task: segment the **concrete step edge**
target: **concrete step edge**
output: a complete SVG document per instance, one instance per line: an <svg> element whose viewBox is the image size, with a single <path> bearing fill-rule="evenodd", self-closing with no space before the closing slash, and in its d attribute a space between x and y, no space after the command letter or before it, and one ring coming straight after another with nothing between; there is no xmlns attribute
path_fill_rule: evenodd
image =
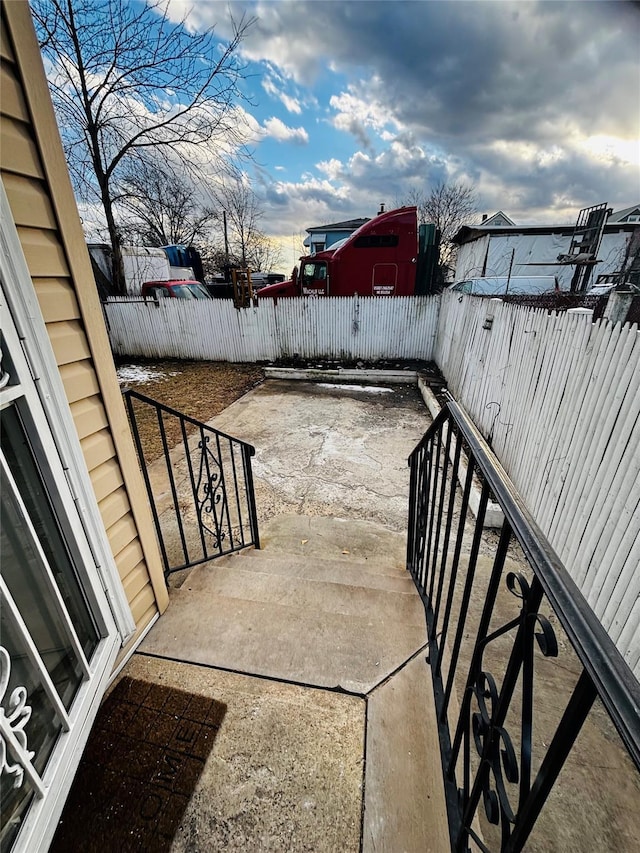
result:
<svg viewBox="0 0 640 853"><path fill-rule="evenodd" d="M346 589L357 591L361 591L374 597L393 596L402 599L413 599L417 594L414 586L410 583L406 590L390 589L369 586L357 583L348 583L337 581L299 576L292 577L267 571L244 569L237 562L233 564L227 564L212 567L208 570L206 566L201 567L181 589L191 592L200 590L208 584L207 571L211 572L211 583L215 583L215 573L221 576L244 578L249 581L253 578L259 579L272 578L276 584L295 581L300 585L316 588L325 587L344 593Z"/></svg>
<svg viewBox="0 0 640 853"><path fill-rule="evenodd" d="M337 620L347 620L351 623L356 622L363 625L363 630L371 625L373 617L371 613L347 612L340 612L334 609L322 609L317 606L294 604L265 599L243 597L221 592L209 592L207 600L208 608L213 609L217 606L223 606L227 603L231 606L241 607L243 604L252 607L259 606L266 610L272 609L295 614L296 621L305 618L305 613L310 613L317 617L321 615L330 617ZM186 600L193 596L193 592L183 587L176 589L172 589L170 596ZM408 622L404 619L404 624L416 628L422 628L422 607L416 614L416 620ZM393 622L397 620L397 615L392 615Z"/></svg>
<svg viewBox="0 0 640 853"><path fill-rule="evenodd" d="M367 570L372 574L379 574L394 577L402 577L408 574L404 566L393 565L380 558L365 559L357 558L352 558L348 555L344 555L344 559L340 559L328 557L320 557L313 555L296 554L291 552L271 550L267 549L249 549L239 552L237 556L254 559L263 559L276 561L291 562L298 560L310 563L317 563L323 566L332 567L350 567Z"/></svg>
<svg viewBox="0 0 640 853"><path fill-rule="evenodd" d="M327 582L342 585L357 586L365 588L409 593L413 588L413 581L407 572L390 573L372 572L365 566L326 562L321 564L313 560L287 559L253 557L249 559L232 561L224 564L253 573L264 573L293 580L303 579Z"/></svg>

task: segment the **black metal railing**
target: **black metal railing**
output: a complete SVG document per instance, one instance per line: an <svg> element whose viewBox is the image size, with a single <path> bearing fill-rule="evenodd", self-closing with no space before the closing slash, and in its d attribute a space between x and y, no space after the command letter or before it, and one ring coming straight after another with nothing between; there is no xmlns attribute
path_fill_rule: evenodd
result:
<svg viewBox="0 0 640 853"><path fill-rule="evenodd" d="M124 395L136 447L149 498L164 565L165 576L249 546L260 547L251 460L256 451L252 445L228 435L133 390L126 390Z"/></svg>
<svg viewBox="0 0 640 853"><path fill-rule="evenodd" d="M409 458L411 472L407 564L425 606L429 641L429 659L434 689L452 851L522 850L541 816L559 774L565 765L596 699L603 704L621 739L615 738L626 761L640 767L640 685L519 497L492 451L462 408L450 399ZM499 505L505 519L497 532L483 533L483 523L493 501ZM468 511L473 486L480 491L476 518ZM563 661L553 661L560 649ZM552 849L543 843L535 849Z"/></svg>

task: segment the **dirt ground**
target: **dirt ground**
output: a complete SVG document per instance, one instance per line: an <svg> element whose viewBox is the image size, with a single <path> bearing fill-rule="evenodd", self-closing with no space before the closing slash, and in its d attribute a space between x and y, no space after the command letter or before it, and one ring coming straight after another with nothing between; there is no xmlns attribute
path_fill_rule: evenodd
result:
<svg viewBox="0 0 640 853"><path fill-rule="evenodd" d="M207 422L220 413L238 398L263 381L265 371L258 365L217 362L159 361L144 362L139 360L134 363L127 361L116 364L121 389L130 388L197 420ZM157 436L157 424L153 408L140 406L136 408L136 418L142 443L146 450L148 462L161 456L162 448ZM165 425L169 447L173 447L181 438L178 420L167 419Z"/></svg>

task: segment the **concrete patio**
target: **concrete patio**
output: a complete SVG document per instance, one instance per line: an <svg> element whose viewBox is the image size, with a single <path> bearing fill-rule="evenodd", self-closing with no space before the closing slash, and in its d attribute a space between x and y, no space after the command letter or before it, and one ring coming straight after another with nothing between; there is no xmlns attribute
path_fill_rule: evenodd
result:
<svg viewBox="0 0 640 853"><path fill-rule="evenodd" d="M206 563L181 578L171 592L171 605L126 667L125 674L211 696L227 704L227 715L173 844L172 850L445 851L449 846L430 678L427 665L425 620L422 605L404 566L408 482L407 455L429 425L430 418L415 386L357 389L320 384L268 381L228 408L211 424L256 445L254 469L262 548Z"/></svg>

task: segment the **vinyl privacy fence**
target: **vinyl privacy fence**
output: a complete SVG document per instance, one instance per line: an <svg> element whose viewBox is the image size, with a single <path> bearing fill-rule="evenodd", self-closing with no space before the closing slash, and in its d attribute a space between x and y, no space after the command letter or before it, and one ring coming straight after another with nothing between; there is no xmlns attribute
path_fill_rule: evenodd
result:
<svg viewBox="0 0 640 853"><path fill-rule="evenodd" d="M120 356L242 362L269 361L297 356L307 359L365 360L388 359L432 359L437 329L439 297L357 297L265 299L255 307L237 310L230 300L184 300L164 298L157 301L110 298L104 306L105 317L114 354Z"/></svg>
<svg viewBox="0 0 640 853"><path fill-rule="evenodd" d="M640 335L635 326L613 326L606 321L592 322L590 314L571 313L553 314L514 305L445 293L442 299L435 358L455 398L461 403L490 443L532 513L636 675L640 677Z"/></svg>

